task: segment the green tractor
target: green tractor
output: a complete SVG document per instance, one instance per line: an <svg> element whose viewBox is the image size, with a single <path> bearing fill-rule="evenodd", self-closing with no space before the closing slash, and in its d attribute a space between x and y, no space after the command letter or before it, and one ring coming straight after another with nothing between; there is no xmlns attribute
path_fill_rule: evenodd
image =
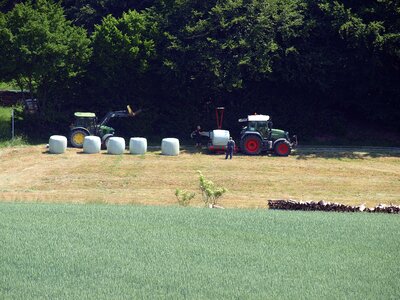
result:
<svg viewBox="0 0 400 300"><path fill-rule="evenodd" d="M288 132L278 129L272 129L272 123L268 115L249 115L247 118L239 119L239 122L244 123L248 123L243 128L240 135L240 148L242 152L248 155L258 155L262 152L268 152L273 153L279 156L288 156L297 145L297 135L290 138Z"/></svg>
<svg viewBox="0 0 400 300"><path fill-rule="evenodd" d="M101 120L99 123L95 113L89 112L74 112L75 120L71 125L70 130L69 141L72 146L78 148L83 148L84 137L91 135L99 136L101 139L103 147L107 145L109 138L113 136L115 131L112 127L107 126L107 124L111 118L118 117L133 117L137 115L141 110L134 112L128 104L127 110L115 111L108 112Z"/></svg>

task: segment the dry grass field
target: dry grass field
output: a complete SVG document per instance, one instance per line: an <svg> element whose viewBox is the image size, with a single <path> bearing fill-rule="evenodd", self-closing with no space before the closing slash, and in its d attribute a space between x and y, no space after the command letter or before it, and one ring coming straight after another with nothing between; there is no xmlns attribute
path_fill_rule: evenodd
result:
<svg viewBox="0 0 400 300"><path fill-rule="evenodd" d="M211 155L203 153L197 153L191 148L182 151L178 157L162 156L158 150L151 151L143 156L124 155L118 156L109 155L104 152L93 155L83 154L81 149L68 148L66 153L59 155L48 154L44 145L7 148L0 149L0 201L54 202L65 203L100 203L162 205L177 204L174 193L177 187L198 193L190 206L203 206L199 192L197 170L201 170L205 176L229 190L221 199L220 204L225 207L236 208L266 208L268 199L322 200L351 204L366 203L368 207L381 203L400 204L400 153L396 151L378 151L346 149L328 151L324 150L300 149L292 156L285 158L269 156L250 157L238 155L231 161L226 161L223 155Z"/></svg>

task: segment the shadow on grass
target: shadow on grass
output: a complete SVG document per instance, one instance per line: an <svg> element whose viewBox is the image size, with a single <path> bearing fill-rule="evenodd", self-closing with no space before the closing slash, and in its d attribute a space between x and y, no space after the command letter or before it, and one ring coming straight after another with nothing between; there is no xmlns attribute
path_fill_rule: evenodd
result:
<svg viewBox="0 0 400 300"><path fill-rule="evenodd" d="M47 148L47 150L42 151L42 154L54 156L63 156L61 155L65 154L65 152L61 153L54 153L50 152Z"/></svg>
<svg viewBox="0 0 400 300"><path fill-rule="evenodd" d="M200 148L193 146L181 146L180 149L183 153L194 154L209 154L210 152L205 148Z"/></svg>
<svg viewBox="0 0 400 300"><path fill-rule="evenodd" d="M400 148L392 148L362 147L358 148L348 147L305 147L294 150L290 156L300 160L305 160L317 158L344 160L362 160L368 158L381 158L400 157ZM210 156L225 158L225 152L221 151L217 152L210 152L206 147L198 148L194 146L186 146L184 145L180 147L180 153L192 155L200 154ZM161 147L150 146L148 152L156 155L165 156L161 151ZM262 154L254 157L279 157L270 153L262 153ZM233 154L233 157L252 157L239 152ZM119 156L117 155L108 153L102 149L98 154L110 156ZM130 154L128 150L121 155L129 154L128 155L144 158L146 155ZM83 155L91 155L82 151L75 152L76 154ZM53 154L46 149L42 154Z"/></svg>
<svg viewBox="0 0 400 300"><path fill-rule="evenodd" d="M205 148L200 148L193 146L180 145L180 153L189 154L212 154ZM148 150L148 152L152 152L151 153L160 155L164 156L166 155L162 153L161 147L157 146L150 146Z"/></svg>
<svg viewBox="0 0 400 300"><path fill-rule="evenodd" d="M383 149L365 148L356 149L332 148L322 149L299 149L293 154L297 159L301 160L305 160L315 158L334 159L341 160L345 159L362 160L368 158L394 157L400 157L400 149L394 148Z"/></svg>

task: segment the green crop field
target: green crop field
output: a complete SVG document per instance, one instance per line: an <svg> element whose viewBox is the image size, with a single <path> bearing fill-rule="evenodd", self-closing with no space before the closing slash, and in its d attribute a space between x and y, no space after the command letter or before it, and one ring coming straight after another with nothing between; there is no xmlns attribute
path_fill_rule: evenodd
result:
<svg viewBox="0 0 400 300"><path fill-rule="evenodd" d="M398 215L334 213L291 212L236 209L219 210L195 208L109 205L0 203L0 235L2 243L0 254L0 299L60 298L65 299L157 298L224 299L397 299L400 295L398 257L400 242L400 219Z"/></svg>

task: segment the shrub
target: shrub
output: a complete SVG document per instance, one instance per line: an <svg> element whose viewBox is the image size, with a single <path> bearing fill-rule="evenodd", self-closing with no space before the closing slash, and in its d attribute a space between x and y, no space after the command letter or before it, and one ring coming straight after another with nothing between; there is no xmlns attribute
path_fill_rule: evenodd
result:
<svg viewBox="0 0 400 300"><path fill-rule="evenodd" d="M175 193L176 199L177 197L178 204L185 207L189 205L190 201L194 198L196 194L185 190L176 189Z"/></svg>
<svg viewBox="0 0 400 300"><path fill-rule="evenodd" d="M200 184L200 189L202 194L202 198L206 206L212 206L217 205L217 203L219 199L219 198L228 190L223 187L219 187L215 185L212 181L205 178L201 171L198 171Z"/></svg>

